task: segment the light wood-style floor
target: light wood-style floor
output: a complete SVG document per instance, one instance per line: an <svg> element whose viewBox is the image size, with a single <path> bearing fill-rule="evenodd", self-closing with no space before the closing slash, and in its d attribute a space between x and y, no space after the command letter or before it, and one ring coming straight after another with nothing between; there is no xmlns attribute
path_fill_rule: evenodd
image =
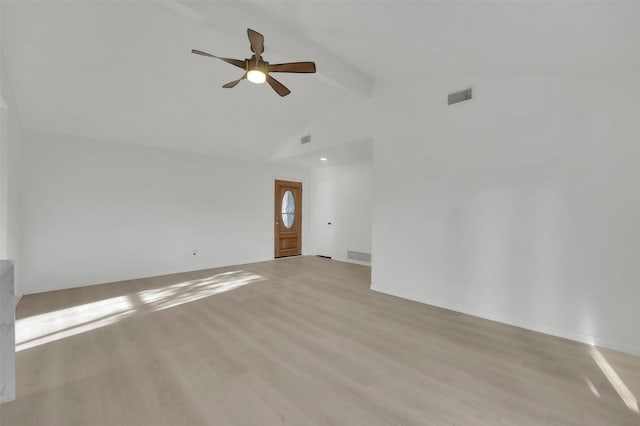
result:
<svg viewBox="0 0 640 426"><path fill-rule="evenodd" d="M640 425L637 398L640 393L640 358L589 346L369 291L370 268L313 257L301 257L26 296L18 307L17 400L0 406L1 426L56 425L369 425L498 425Z"/></svg>

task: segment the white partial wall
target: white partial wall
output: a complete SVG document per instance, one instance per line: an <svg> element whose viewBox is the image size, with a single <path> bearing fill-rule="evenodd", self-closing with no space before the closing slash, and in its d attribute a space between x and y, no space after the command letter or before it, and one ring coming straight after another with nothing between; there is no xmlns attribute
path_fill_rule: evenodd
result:
<svg viewBox="0 0 640 426"><path fill-rule="evenodd" d="M18 299L22 295L21 280L22 263L21 254L21 201L20 166L22 123L18 113L9 76L4 68L5 60L0 60L0 188L0 259L10 259L14 261L14 272L15 294Z"/></svg>
<svg viewBox="0 0 640 426"><path fill-rule="evenodd" d="M347 252L351 250L370 254L371 250L373 179L373 168L371 162L363 162L331 167L312 169L311 174L312 208L311 217L313 254L329 256L336 260L345 261L353 261L347 258Z"/></svg>
<svg viewBox="0 0 640 426"><path fill-rule="evenodd" d="M129 145L90 140L25 130L23 140L24 232L23 249L24 267L23 282L25 294L65 288L273 259L274 255L274 179L302 181L305 189L308 182L308 172L300 169L257 163L217 159L207 156ZM305 237L309 235L307 223L303 220L303 252L307 251ZM308 217L306 203L303 199L303 216Z"/></svg>
<svg viewBox="0 0 640 426"><path fill-rule="evenodd" d="M433 79L379 94L374 144L374 169L373 250L375 251L371 289L535 330L640 355L639 311L640 289L640 136L637 123L640 106L640 79L632 73L605 76L577 73L553 76L533 75L509 76L472 75ZM446 105L447 93L473 86L474 100L450 106Z"/></svg>

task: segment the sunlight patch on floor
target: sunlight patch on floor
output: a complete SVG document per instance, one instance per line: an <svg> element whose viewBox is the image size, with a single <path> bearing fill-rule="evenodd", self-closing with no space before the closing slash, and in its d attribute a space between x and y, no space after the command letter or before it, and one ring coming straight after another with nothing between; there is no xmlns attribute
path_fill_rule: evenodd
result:
<svg viewBox="0 0 640 426"><path fill-rule="evenodd" d="M263 276L240 270L218 274L200 279L181 282L156 289L142 290L137 292L45 313L16 320L16 348L17 352L76 335L113 324L137 313L159 311L229 291L253 283L264 281Z"/></svg>
<svg viewBox="0 0 640 426"><path fill-rule="evenodd" d="M585 378L585 380L590 390L593 394L599 398L601 397L599 392L595 386L589 378Z"/></svg>
<svg viewBox="0 0 640 426"><path fill-rule="evenodd" d="M592 346L590 350L590 354L605 376L609 381L621 398L627 407L631 410L640 414L640 410L638 406L638 402L635 397L615 371L613 368L596 347Z"/></svg>
<svg viewBox="0 0 640 426"><path fill-rule="evenodd" d="M16 351L24 350L60 339L78 334L111 324L133 314L135 310L129 297L125 295L67 308L22 319L16 320Z"/></svg>
<svg viewBox="0 0 640 426"><path fill-rule="evenodd" d="M217 294L226 292L245 285L263 280L262 276L239 270L222 273L206 278L178 283L163 288L140 291L137 294L143 303L151 310L156 311L169 308L211 296Z"/></svg>

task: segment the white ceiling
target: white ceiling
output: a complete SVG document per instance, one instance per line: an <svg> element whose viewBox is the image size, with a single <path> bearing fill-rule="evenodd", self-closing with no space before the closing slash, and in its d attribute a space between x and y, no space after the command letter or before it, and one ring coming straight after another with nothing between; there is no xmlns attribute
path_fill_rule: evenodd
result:
<svg viewBox="0 0 640 426"><path fill-rule="evenodd" d="M314 149L287 157L274 160L276 162L303 168L313 169L340 166L353 163L364 162L371 162L373 159L373 142L371 138L359 141L350 141L336 144L336 145ZM320 158L326 158L326 161L321 161Z"/></svg>
<svg viewBox="0 0 640 426"><path fill-rule="evenodd" d="M18 1L2 1L2 55L9 72L23 123L28 128L92 138L266 161L282 142L301 133L323 112L351 97L369 97L375 84L398 86L417 78L436 79L445 73L566 73L585 72L614 74L638 72L639 2L404 2L392 1L219 2L172 0L168 1ZM190 54L192 47L223 56L243 58L250 54L245 28L251 27L265 34L265 58L271 62L315 60L319 69L316 75L279 74L278 78L293 91L287 98L280 98L267 85L255 86L245 81L230 91L220 86L240 76L240 70L223 62Z"/></svg>
<svg viewBox="0 0 640 426"><path fill-rule="evenodd" d="M389 82L418 77L433 78L444 73L540 73L575 72L579 69L589 72L619 72L633 62L638 49L640 2L514 1L353 1L331 2L255 2L261 9L284 22L296 32L303 33L370 73L377 79Z"/></svg>
<svg viewBox="0 0 640 426"><path fill-rule="evenodd" d="M242 71L224 62L191 54L192 47L226 57L243 58L250 55L245 22L231 25L236 32L218 31L173 7L174 3L148 2L16 2L3 4L3 56L8 66L23 124L29 128L99 139L254 159L267 159L278 144L310 123L314 117L351 92L317 75L280 74L277 78L293 91L287 98L280 98L268 85L256 86L245 81L233 89L221 89L222 84L241 76ZM257 26L266 36L266 59L273 63L294 60L315 60L313 50L303 57L288 56L272 46L269 31Z"/></svg>

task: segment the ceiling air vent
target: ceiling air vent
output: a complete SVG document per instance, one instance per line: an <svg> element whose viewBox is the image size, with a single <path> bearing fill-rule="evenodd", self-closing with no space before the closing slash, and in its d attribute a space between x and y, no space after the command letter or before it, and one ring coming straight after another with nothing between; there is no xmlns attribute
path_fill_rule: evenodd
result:
<svg viewBox="0 0 640 426"><path fill-rule="evenodd" d="M464 101L472 99L472 88L471 88L464 90L454 93L448 95L448 105L450 105Z"/></svg>
<svg viewBox="0 0 640 426"><path fill-rule="evenodd" d="M301 137L301 144L306 144L311 142L311 137L310 135L306 135Z"/></svg>

